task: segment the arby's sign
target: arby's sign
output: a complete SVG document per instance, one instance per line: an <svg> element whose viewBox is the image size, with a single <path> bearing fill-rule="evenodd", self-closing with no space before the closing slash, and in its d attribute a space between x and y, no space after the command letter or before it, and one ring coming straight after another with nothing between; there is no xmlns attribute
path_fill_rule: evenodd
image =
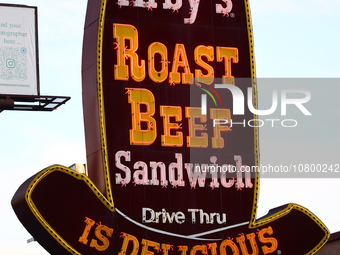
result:
<svg viewBox="0 0 340 255"><path fill-rule="evenodd" d="M54 165L43 170L28 180L19 188L12 201L13 207L22 223L45 249L53 254L108 254L131 255L173 254L184 255L207 254L211 255L242 254L315 254L329 238L329 230L315 215L303 207L294 203L271 210L264 218L256 219L259 197L259 175L254 171L245 171L259 165L259 148L258 131L257 127L238 125L230 127L231 120L235 123L258 118L248 109L243 116L233 116L233 102L231 92L222 86L236 86L246 95L248 87L252 88L253 106L257 106L257 94L252 30L249 1L224 0L128 1L89 0L84 33L82 76L83 80L83 98L88 176L82 175L60 165Z"/></svg>

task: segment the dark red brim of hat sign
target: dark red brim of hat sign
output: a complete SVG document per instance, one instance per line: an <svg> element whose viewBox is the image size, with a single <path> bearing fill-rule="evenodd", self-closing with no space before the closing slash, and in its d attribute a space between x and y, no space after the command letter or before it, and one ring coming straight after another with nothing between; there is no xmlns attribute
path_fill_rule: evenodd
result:
<svg viewBox="0 0 340 255"><path fill-rule="evenodd" d="M112 208L105 198L85 175L77 174L73 170L56 165L42 171L22 185L15 195L12 201L13 208L23 224L43 247L52 254L164 254L214 254L280 254L314 254L327 240L329 236L328 230L318 218L304 207L294 204L290 204L271 210L268 215L255 221L217 229L213 229L204 233L196 233L186 236L162 231L137 224L123 214Z"/></svg>

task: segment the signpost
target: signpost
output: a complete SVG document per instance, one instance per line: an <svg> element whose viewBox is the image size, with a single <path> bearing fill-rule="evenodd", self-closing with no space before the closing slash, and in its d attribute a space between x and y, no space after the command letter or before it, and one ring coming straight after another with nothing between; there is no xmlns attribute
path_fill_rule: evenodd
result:
<svg viewBox="0 0 340 255"><path fill-rule="evenodd" d="M329 237L329 231L317 217L302 206L291 204L271 210L267 216L261 219L256 218L259 195L259 177L257 171L251 171L259 165L258 129L241 123L245 120L256 121L257 117L247 108L242 116L233 115L233 101L229 85L237 87L245 95L249 86L253 95L253 107L257 107L257 96L252 27L248 1L225 0L203 1L137 0L99 1L89 0L85 25L83 55L83 97L88 176L77 173L65 167L57 165L46 168L28 180L19 188L12 201L13 207L19 218L34 238L51 254L88 254L151 255L155 253L184 255L207 254L313 254L324 245Z"/></svg>

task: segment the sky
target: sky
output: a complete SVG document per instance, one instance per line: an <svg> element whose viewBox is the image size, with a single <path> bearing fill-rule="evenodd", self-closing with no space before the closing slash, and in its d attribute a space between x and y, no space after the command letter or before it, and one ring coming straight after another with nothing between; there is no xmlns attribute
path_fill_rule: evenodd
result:
<svg viewBox="0 0 340 255"><path fill-rule="evenodd" d="M84 22L87 0L21 0L9 1L5 3L23 4L38 7L40 77L41 95L71 96L71 100L54 112L33 112L5 111L0 114L0 134L2 146L0 148L0 215L3 220L0 233L0 254L38 255L49 254L36 242L26 243L31 236L18 221L10 203L12 197L19 186L27 179L46 167L55 164L69 166L75 163L86 163L86 158L82 106L81 75L81 54ZM340 5L339 0L251 0L251 7L254 35L257 78L313 78L314 84L310 88L314 102L307 107L314 115L308 119L300 114L297 118L300 122L297 128L287 129L280 127L273 129L266 127L260 129L261 163L266 164L280 160L284 163L315 163L340 164L338 157L340 140L336 127L338 123L333 118L340 106L336 102L337 80L328 78L340 78L340 52L338 48L340 41L339 29L340 19L338 12ZM328 178L261 178L260 191L259 216L266 214L268 210L291 202L299 204L309 209L323 221L332 233L340 230L340 205L339 201L340 179L333 175ZM259 79L258 85L260 109L266 106L266 93L272 89L267 79ZM292 79L284 81L290 83Z"/></svg>

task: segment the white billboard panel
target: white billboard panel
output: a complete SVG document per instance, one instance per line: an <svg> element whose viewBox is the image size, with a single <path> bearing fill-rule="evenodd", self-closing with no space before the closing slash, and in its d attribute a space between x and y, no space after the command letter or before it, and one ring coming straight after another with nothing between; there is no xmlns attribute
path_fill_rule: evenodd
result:
<svg viewBox="0 0 340 255"><path fill-rule="evenodd" d="M37 61L38 57L37 24L37 7L0 5L0 94L31 95L39 95L39 75Z"/></svg>

